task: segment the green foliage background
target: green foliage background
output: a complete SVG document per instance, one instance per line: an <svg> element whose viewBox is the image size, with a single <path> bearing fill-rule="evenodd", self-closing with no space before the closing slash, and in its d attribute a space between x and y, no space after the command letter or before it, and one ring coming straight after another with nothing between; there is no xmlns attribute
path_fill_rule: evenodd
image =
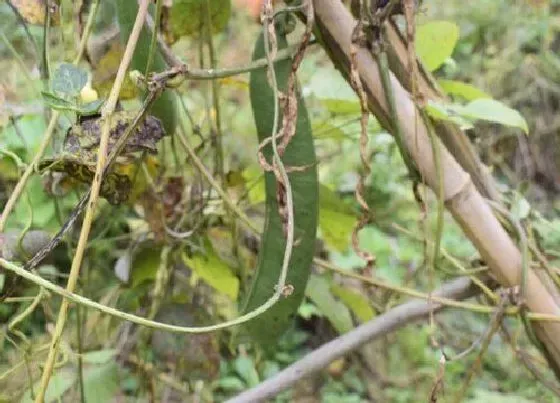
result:
<svg viewBox="0 0 560 403"><path fill-rule="evenodd" d="M557 114L560 98L556 84L560 79L560 2L553 0L542 8L511 0L483 0L468 2L435 0L424 4L418 23L446 21L418 33L439 44L439 36L457 35L457 46L419 46L419 53L457 106L433 110L445 118L461 116L461 123L477 128L469 134L509 197L519 200L514 209L523 217L531 214L539 241L554 265L559 266L560 224L560 154ZM48 393L49 399L79 400L80 364L83 370L81 380L87 403L121 397L133 401L168 394L219 402L270 377L314 348L408 299L400 294L364 285L343 275L314 268L295 321L270 352L262 349L238 328L200 338L155 333L137 345L130 341L136 329L97 312L74 309L62 345L61 366L56 369ZM253 277L257 259L254 236L240 224L240 233L232 237L225 209L190 163L174 135L161 140L154 178L156 190L120 207L102 202L88 247L79 293L125 311L147 313L164 245L174 244L170 267L173 271L159 319L188 326L215 323L238 316L248 290L242 276ZM350 237L359 211L353 194L361 168L357 143L359 135L359 105L354 94L317 45L307 53L298 76L311 121L318 161L319 219L317 253L347 272L360 273L364 263L350 247ZM349 356L277 397L275 401L367 402L375 395L380 401L411 402L427 400L442 352L430 346L430 336L436 336L450 356L465 350L486 328L489 317L455 309L438 315L435 333L425 322L407 327L369 347L369 360L375 364L375 374L355 356ZM434 277L426 269L423 237L431 235L435 220L435 203L428 194L429 214L424 227L402 161L392 138L371 118L369 125L372 173L367 180L366 196L376 220L359 234L360 246L376 255L375 276L391 284L427 292L460 273L448 260L442 260ZM30 163L45 130L43 85L34 69L34 52L5 2L0 5L0 27L4 40L0 45L0 152L0 203L4 204L21 172L16 162ZM256 155L258 144L249 97L247 75L219 80L224 164L231 176L226 189L258 227L263 227L265 186ZM53 322L61 300L53 295L18 326L24 338L9 332L6 325L28 305L0 301L0 358L0 401L31 400L50 337L46 329ZM503 402L556 401L553 394L533 378L516 359L511 347L496 335L467 397L468 402ZM28 227L55 234L85 188L60 185L55 196L40 176L32 177L6 228L17 234ZM185 133L209 168L213 170L212 147L216 110L207 81L188 81L176 91L178 129ZM235 5L228 23L220 23L212 40L220 67L247 65L260 27ZM51 28L50 61L53 66L73 58L75 28L70 1L61 1L61 28ZM442 246L465 267L476 268L477 253L447 214ZM38 271L51 280L64 285L76 239L74 232ZM451 401L476 353L446 365L444 401ZM37 288L0 272L0 291L12 297L37 295ZM195 64L200 62L200 36L181 37L172 47L176 54ZM171 240L157 224L161 213L180 230L198 228L193 237ZM77 120L74 112L63 112L49 156L60 150L66 129ZM521 323L512 319L505 322L519 336L517 343L534 356L539 356L522 331ZM490 97L504 104L484 104L483 112L492 111L489 120L470 104ZM95 35L115 17L101 7ZM138 109L139 99L122 100L124 110ZM31 79L27 79L11 47L18 51ZM35 26L30 31L41 47L42 28ZM101 63L95 67L83 62L81 68L89 72L103 70ZM161 201L167 197L174 201L177 212ZM545 366L537 360L540 369L550 378ZM208 53L204 53L203 67L208 67ZM205 202L202 209L195 208L200 198ZM78 355L78 332L83 353ZM154 380L153 393L147 386ZM237 244L237 257L231 250Z"/></svg>

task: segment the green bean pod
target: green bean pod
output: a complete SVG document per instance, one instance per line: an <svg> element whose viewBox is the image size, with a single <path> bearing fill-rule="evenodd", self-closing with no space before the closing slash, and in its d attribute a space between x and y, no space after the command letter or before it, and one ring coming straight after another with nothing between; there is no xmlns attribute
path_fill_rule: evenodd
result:
<svg viewBox="0 0 560 403"><path fill-rule="evenodd" d="M290 325L304 296L305 288L310 275L312 260L314 256L318 218L318 181L316 167L316 158L309 116L301 94L297 91L298 109L295 135L291 140L282 157L285 168L308 166L304 171L288 173L293 195L294 221L294 242L286 284L293 286L293 294L283 297L271 308L255 319L247 323L246 327L252 338L264 345L268 345L283 333ZM251 311L269 299L274 292L281 271L286 243L286 239L277 199L277 181L273 172L265 172L266 194L266 222L260 250L257 271L255 275L245 308L245 312ZM259 144L272 135L275 99L273 91L268 82L266 69L260 69L252 72L250 76L250 98L258 135ZM285 91L291 69L291 60L281 60L274 64L279 91ZM253 61L265 57L263 33L261 33L256 43L253 55ZM269 163L272 163L272 148L270 144L263 148L263 153ZM279 33L277 37L279 50L287 47L286 38Z"/></svg>

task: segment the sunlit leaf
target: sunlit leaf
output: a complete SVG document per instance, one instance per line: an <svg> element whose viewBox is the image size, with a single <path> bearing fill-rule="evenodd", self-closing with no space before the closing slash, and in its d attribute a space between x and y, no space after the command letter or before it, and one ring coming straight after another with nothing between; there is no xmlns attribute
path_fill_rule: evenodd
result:
<svg viewBox="0 0 560 403"><path fill-rule="evenodd" d="M460 97L466 101L470 101L481 98L491 98L491 96L482 90L470 84L459 81L451 80L438 80L438 83L443 90L449 95L456 97Z"/></svg>
<svg viewBox="0 0 560 403"><path fill-rule="evenodd" d="M356 216L327 209L321 208L319 212L319 226L321 230L321 237L326 243L330 247L338 251L343 251L347 249L350 242L352 232L356 222Z"/></svg>
<svg viewBox="0 0 560 403"><path fill-rule="evenodd" d="M0 148L14 152L23 159L24 162L30 162L41 142L43 134L46 128L44 116L40 115L31 114L23 116L17 120L18 124L18 130L15 129L13 125L3 128L0 132Z"/></svg>
<svg viewBox="0 0 560 403"><path fill-rule="evenodd" d="M339 298L345 305L351 309L354 314L362 323L371 320L375 315L367 297L359 293L348 288L333 284L331 290L335 296Z"/></svg>
<svg viewBox="0 0 560 403"><path fill-rule="evenodd" d="M242 377L245 381L249 387L253 387L259 384L259 377L255 367L255 365L251 358L242 355L237 358L234 362L234 367L238 375Z"/></svg>
<svg viewBox="0 0 560 403"><path fill-rule="evenodd" d="M321 122L319 123L313 123L313 134L316 139L327 139L336 140L340 141L346 139L347 137L344 131L339 127L332 125L334 124Z"/></svg>
<svg viewBox="0 0 560 403"><path fill-rule="evenodd" d="M531 210L531 206L529 202L523 197L517 197L511 207L511 213L513 217L518 220L522 220L528 217Z"/></svg>
<svg viewBox="0 0 560 403"><path fill-rule="evenodd" d="M250 202L253 204L261 203L265 201L265 180L261 170L250 168L243 170L243 177L244 177L248 187L249 197Z"/></svg>
<svg viewBox="0 0 560 403"><path fill-rule="evenodd" d="M114 349L107 349L105 350L93 351L86 353L82 354L82 358L83 362L90 364L105 364L118 354L118 350Z"/></svg>
<svg viewBox="0 0 560 403"><path fill-rule="evenodd" d="M300 306L298 310L298 315L307 320L308 320L313 316L323 316L323 315L319 309L315 305L311 303L303 302Z"/></svg>
<svg viewBox="0 0 560 403"><path fill-rule="evenodd" d="M306 86L305 91L314 95L331 113L344 115L351 114L358 114L360 111L360 105L355 93L348 84L342 77L339 72L333 69L322 68L316 71L308 85Z"/></svg>
<svg viewBox="0 0 560 403"><path fill-rule="evenodd" d="M205 25L207 20L207 0L174 0L171 8L168 13L170 34L177 38L186 35L195 35L204 34ZM210 12L211 29L212 33L217 33L223 31L227 25L231 12L231 0L213 0L209 2Z"/></svg>
<svg viewBox="0 0 560 403"><path fill-rule="evenodd" d="M119 381L118 366L115 361L111 361L100 366L93 366L85 370L84 375L84 390L85 400L89 403L103 403L112 401L119 388L120 383Z"/></svg>
<svg viewBox="0 0 560 403"><path fill-rule="evenodd" d="M199 276L207 283L220 292L235 300L237 299L239 288L239 280L233 273L231 268L218 257L208 242L207 247L206 254L196 254L192 257L183 255L186 264Z"/></svg>
<svg viewBox="0 0 560 403"><path fill-rule="evenodd" d="M429 100L425 107L425 111L429 114L428 115L437 120L449 121L453 123L458 125L462 130L470 129L474 127L473 123L468 119L464 118L461 114L462 108L460 105L452 104L448 104L442 103L437 101Z"/></svg>
<svg viewBox="0 0 560 403"><path fill-rule="evenodd" d="M232 376L226 376L228 377L223 377L219 379L213 383L213 387L217 389L221 389L225 391L238 392L243 390L247 387L242 380L236 377Z"/></svg>
<svg viewBox="0 0 560 403"><path fill-rule="evenodd" d="M334 297L331 291L329 282L326 278L315 275L311 275L306 290L306 295L319 309L329 320L335 329L340 333L344 333L350 331L353 327L352 319L348 308Z"/></svg>
<svg viewBox="0 0 560 403"><path fill-rule="evenodd" d="M339 198L337 194L324 185L320 185L320 199L319 222L319 226L321 230L321 237L329 246L339 251L343 251L347 249L353 229L356 223L356 218L352 208Z"/></svg>
<svg viewBox="0 0 560 403"><path fill-rule="evenodd" d="M447 21L435 21L422 25L418 26L416 34L416 51L418 56L426 68L430 71L434 71L444 63L452 54L459 37L459 27L454 23Z"/></svg>
<svg viewBox="0 0 560 403"><path fill-rule="evenodd" d="M471 122L481 120L500 124L507 126L519 128L528 134L528 125L526 121L519 112L507 106L501 102L491 99L480 98L473 101L464 106L459 104L446 104L435 101L429 101L426 110L430 115L436 119L448 120L453 122L462 126L469 125L473 126Z"/></svg>
<svg viewBox="0 0 560 403"><path fill-rule="evenodd" d="M518 111L507 106L501 102L491 99L477 99L466 105L462 110L462 116L476 120L483 120L521 129L525 134L529 133L528 123Z"/></svg>

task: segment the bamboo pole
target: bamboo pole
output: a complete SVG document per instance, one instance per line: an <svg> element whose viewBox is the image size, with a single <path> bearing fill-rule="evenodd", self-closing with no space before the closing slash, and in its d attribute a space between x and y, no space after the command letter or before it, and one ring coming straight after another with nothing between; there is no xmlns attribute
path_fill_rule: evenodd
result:
<svg viewBox="0 0 560 403"><path fill-rule="evenodd" d="M437 141L440 153L444 184L443 197L447 208L490 267L492 273L503 287L511 287L520 284L522 261L520 252L511 238L501 225L482 196L473 184L470 176L453 157L441 142ZM395 76L391 74L391 81L397 106L397 113L404 135L403 141L426 183L434 192L438 193L438 182L431 143L428 132L410 95ZM356 22L340 0L314 0L317 27L324 46L333 62L345 78L349 82L351 38ZM369 49L360 48L357 55L357 67L367 96L370 110L387 130L393 131L377 65ZM525 302L532 312L560 315L560 309L547 289L534 272L530 271L527 276ZM533 325L536 334L545 347L549 364L560 378L560 323L540 323Z"/></svg>

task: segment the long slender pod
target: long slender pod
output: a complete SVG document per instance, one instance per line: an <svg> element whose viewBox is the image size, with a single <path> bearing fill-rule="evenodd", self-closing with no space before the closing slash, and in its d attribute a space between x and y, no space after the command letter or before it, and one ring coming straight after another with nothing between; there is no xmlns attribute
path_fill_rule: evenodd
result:
<svg viewBox="0 0 560 403"><path fill-rule="evenodd" d="M310 273L315 246L318 212L318 184L315 153L309 116L299 91L297 95L298 109L295 135L290 141L283 153L282 160L288 171L290 167L307 167L288 174L293 195L294 225L295 240L289 264L289 270L286 283L293 292L257 318L247 323L247 329L252 337L263 344L268 344L283 333L289 326L304 296L305 289ZM265 172L266 190L266 222L259 257L258 265L244 311L250 311L267 300L274 291L281 272L286 243L285 230L277 199L277 180L273 172ZM269 83L266 69L252 71L250 78L250 97L260 144L272 136L275 103L274 92ZM285 91L291 70L291 60L283 60L275 63L274 67L279 91ZM262 32L256 43L252 60L263 58L265 54L264 43L264 36ZM263 148L263 154L267 161L272 161L273 152L270 144ZM277 37L278 50L288 47L286 38L279 33Z"/></svg>

